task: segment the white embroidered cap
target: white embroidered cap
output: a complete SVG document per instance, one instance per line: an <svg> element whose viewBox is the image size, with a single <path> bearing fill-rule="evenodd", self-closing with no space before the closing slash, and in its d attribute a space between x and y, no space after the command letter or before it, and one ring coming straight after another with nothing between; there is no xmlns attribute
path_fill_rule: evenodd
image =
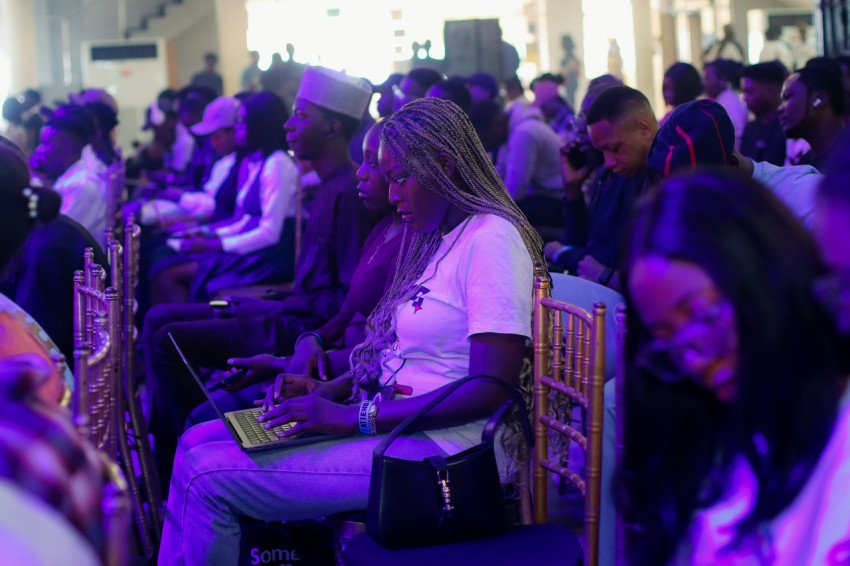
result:
<svg viewBox="0 0 850 566"><path fill-rule="evenodd" d="M239 102L236 98L222 96L212 101L204 110L202 121L191 127L192 132L198 135L207 135L223 128L231 128L235 126Z"/></svg>
<svg viewBox="0 0 850 566"><path fill-rule="evenodd" d="M358 119L362 117L372 95L372 89L368 82L362 78L354 77L338 71L322 67L316 67L308 66L305 70L296 97L325 109Z"/></svg>

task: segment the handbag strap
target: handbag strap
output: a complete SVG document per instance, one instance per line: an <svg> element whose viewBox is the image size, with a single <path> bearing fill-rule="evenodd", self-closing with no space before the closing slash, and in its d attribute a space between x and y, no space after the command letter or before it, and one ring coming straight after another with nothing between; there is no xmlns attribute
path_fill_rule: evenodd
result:
<svg viewBox="0 0 850 566"><path fill-rule="evenodd" d="M492 443L495 434L495 430L502 416L514 403L518 403L522 417L522 422L526 439L529 446L533 446L533 439L529 425L527 412L521 392L516 388L510 386L500 379L489 375L477 375L462 378L445 387L439 395L415 413L409 416L392 430L388 435L372 452L375 457L382 457L389 445L413 423L439 404L461 386L470 381L481 378L490 380L498 384L504 389L510 392L511 397L502 404L489 419L482 433L482 443Z"/></svg>

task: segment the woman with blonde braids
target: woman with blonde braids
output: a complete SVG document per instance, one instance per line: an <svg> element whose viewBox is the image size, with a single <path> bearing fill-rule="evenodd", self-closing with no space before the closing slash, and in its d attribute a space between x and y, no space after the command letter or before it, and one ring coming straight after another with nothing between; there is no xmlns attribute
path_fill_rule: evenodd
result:
<svg viewBox="0 0 850 566"><path fill-rule="evenodd" d="M184 434L175 464L159 564L237 564L240 514L266 520L299 520L366 507L372 451L388 431L429 402L443 386L467 375L489 374L517 387L527 340L531 337L534 262L542 262L542 243L506 191L463 111L450 101L428 98L410 102L389 118L382 132L378 164L389 182L390 200L405 221L409 251L400 261L393 285L370 316L366 341L351 353L352 371L331 382L317 382L302 376L280 375L269 395L261 421L268 426L295 421L291 434L317 432L340 435L336 440L247 455L242 453L219 421L198 425ZM392 456L415 459L460 451L479 443L484 422L506 397L501 387L484 379L467 383L430 413L422 429L393 443ZM364 410L375 417L361 426L358 416ZM393 399L393 390L413 393Z"/></svg>

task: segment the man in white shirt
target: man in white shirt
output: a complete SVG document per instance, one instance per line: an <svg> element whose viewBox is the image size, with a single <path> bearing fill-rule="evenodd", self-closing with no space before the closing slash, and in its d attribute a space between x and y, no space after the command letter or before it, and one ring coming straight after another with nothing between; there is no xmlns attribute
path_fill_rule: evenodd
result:
<svg viewBox="0 0 850 566"><path fill-rule="evenodd" d="M101 176L88 165L82 154L83 148L87 146L94 131L94 125L91 117L83 108L72 105L58 107L52 119L48 120L41 132L40 143L30 159L30 167L48 181L52 183L52 189L62 195L61 213L68 216L83 226L101 246L105 250L106 202L105 187Z"/></svg>
<svg viewBox="0 0 850 566"><path fill-rule="evenodd" d="M765 33L765 41L764 46L759 56L759 62L780 61L789 72L794 70L794 60L790 48L784 41L780 39L781 31L776 27L771 26Z"/></svg>
<svg viewBox="0 0 850 566"><path fill-rule="evenodd" d="M705 65L703 72L703 87L706 96L716 101L723 106L732 122L735 130L735 142L734 146L737 151L740 147L741 137L749 118L748 110L738 94L732 88L732 84L737 84L740 73L740 64L734 61L721 59L717 59Z"/></svg>

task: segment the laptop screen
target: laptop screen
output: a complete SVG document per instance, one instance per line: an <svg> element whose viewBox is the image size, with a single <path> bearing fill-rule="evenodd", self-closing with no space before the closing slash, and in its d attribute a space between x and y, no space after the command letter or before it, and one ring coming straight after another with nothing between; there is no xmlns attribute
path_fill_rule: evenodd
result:
<svg viewBox="0 0 850 566"><path fill-rule="evenodd" d="M203 392L210 404L225 424L228 424L227 420L224 415L215 402L197 372L187 359L171 333L169 331L168 335L182 361Z"/></svg>

